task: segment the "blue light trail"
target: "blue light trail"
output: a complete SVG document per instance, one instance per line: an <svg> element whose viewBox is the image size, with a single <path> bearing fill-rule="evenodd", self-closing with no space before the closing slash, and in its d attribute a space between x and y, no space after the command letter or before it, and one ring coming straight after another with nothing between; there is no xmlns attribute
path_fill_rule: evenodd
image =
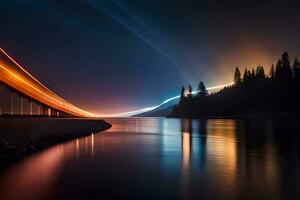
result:
<svg viewBox="0 0 300 200"><path fill-rule="evenodd" d="M106 114L100 114L99 117L128 117L136 115L147 112L151 111L158 108L167 103L173 100L181 98L180 97L180 95L179 95L172 97L165 100L161 103L155 106L147 107L131 111L119 113L111 114L104 115ZM225 87L230 86L234 84L232 81L231 83L229 83L221 85L210 87L207 88L208 92L210 90L221 89ZM193 93L191 94L195 94L200 91L196 90L191 92Z"/></svg>

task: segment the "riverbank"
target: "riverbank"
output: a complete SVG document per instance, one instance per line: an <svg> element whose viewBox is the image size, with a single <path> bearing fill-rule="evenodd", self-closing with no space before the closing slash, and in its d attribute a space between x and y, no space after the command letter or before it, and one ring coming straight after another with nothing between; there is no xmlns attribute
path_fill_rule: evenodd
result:
<svg viewBox="0 0 300 200"><path fill-rule="evenodd" d="M108 129L112 126L103 120L75 118L0 118L0 169L3 169L11 163L17 161L25 156L41 150L52 145L85 136Z"/></svg>

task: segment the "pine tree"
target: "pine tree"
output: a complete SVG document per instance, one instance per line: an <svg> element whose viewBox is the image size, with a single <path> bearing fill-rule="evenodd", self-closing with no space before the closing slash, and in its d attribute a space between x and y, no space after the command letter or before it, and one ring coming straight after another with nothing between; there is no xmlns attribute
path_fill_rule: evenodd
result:
<svg viewBox="0 0 300 200"><path fill-rule="evenodd" d="M192 96L192 86L189 84L188 88L188 92L187 97L191 98Z"/></svg>
<svg viewBox="0 0 300 200"><path fill-rule="evenodd" d="M282 73L283 73L282 75L284 80L288 80L292 79L292 70L290 65L289 56L287 52L284 52L282 56Z"/></svg>
<svg viewBox="0 0 300 200"><path fill-rule="evenodd" d="M238 67L236 67L234 75L234 82L237 86L238 85L241 83L241 75L240 71Z"/></svg>
<svg viewBox="0 0 300 200"><path fill-rule="evenodd" d="M256 77L255 71L256 70L252 69L251 74L251 79L255 79Z"/></svg>
<svg viewBox="0 0 300 200"><path fill-rule="evenodd" d="M265 74L263 66L261 66L259 65L256 69L256 77L260 79L264 79L265 78Z"/></svg>
<svg viewBox="0 0 300 200"><path fill-rule="evenodd" d="M248 81L252 80L251 79L251 73L249 69L247 72Z"/></svg>
<svg viewBox="0 0 300 200"><path fill-rule="evenodd" d="M184 103L185 97L185 87L183 86L181 90L180 96L179 105L182 105L183 101Z"/></svg>
<svg viewBox="0 0 300 200"><path fill-rule="evenodd" d="M207 96L208 94L208 92L203 82L201 80L200 82L197 89L198 91L198 92L197 96L200 97Z"/></svg>
<svg viewBox="0 0 300 200"><path fill-rule="evenodd" d="M276 65L275 74L275 79L280 80L281 80L283 76L283 74L282 70L283 72L282 67L282 61L279 59Z"/></svg>
<svg viewBox="0 0 300 200"><path fill-rule="evenodd" d="M185 96L185 87L183 86L181 90L180 97L180 99L183 99Z"/></svg>
<svg viewBox="0 0 300 200"><path fill-rule="evenodd" d="M246 82L247 80L247 68L245 68L243 76L243 81Z"/></svg>
<svg viewBox="0 0 300 200"><path fill-rule="evenodd" d="M274 79L275 77L275 72L274 65L273 63L270 69L269 75L271 79Z"/></svg>
<svg viewBox="0 0 300 200"><path fill-rule="evenodd" d="M296 56L293 64L293 68L294 76L296 80L300 80L300 64Z"/></svg>
<svg viewBox="0 0 300 200"><path fill-rule="evenodd" d="M251 74L250 71L246 70L248 69L246 67L243 75L243 80L244 82L248 82L251 78Z"/></svg>

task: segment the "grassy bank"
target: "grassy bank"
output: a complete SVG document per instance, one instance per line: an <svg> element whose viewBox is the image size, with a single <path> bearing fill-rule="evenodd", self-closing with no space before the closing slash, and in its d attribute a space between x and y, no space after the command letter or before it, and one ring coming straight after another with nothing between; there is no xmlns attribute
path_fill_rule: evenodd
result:
<svg viewBox="0 0 300 200"><path fill-rule="evenodd" d="M107 129L111 127L111 125L103 120L72 118L57 119L53 118L0 118L0 169L3 169L11 163L20 159L25 156L55 144L67 141L72 139L89 135L89 134L99 132Z"/></svg>

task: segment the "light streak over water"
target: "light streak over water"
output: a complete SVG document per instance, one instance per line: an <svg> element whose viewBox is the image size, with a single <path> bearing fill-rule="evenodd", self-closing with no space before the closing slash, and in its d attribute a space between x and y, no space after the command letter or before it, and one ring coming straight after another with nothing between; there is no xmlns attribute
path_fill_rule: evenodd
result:
<svg viewBox="0 0 300 200"><path fill-rule="evenodd" d="M0 62L0 72L3 74L0 74L0 80L4 82L14 88L24 93L32 98L42 102L49 106L68 113L75 115L75 116L99 118L104 117L128 117L146 112L148 112L158 108L172 101L180 98L180 95L175 96L167 99L157 105L153 106L125 112L110 114L96 114L86 111L75 106L57 95L40 82L35 78L28 72L2 49L0 47L0 51L21 70L22 74L15 68L4 62ZM227 84L219 85L218 86L208 87L207 90L211 90L220 89L233 84L232 82ZM195 90L197 91L192 91L192 94L195 94L199 91Z"/></svg>
<svg viewBox="0 0 300 200"><path fill-rule="evenodd" d="M101 114L98 116L103 117L128 117L140 114L151 111L160 107L176 99L179 99L180 97L180 95L178 95L173 97L172 97L165 100L161 103L157 105L149 107L147 107L131 111L119 113L111 114L104 115L106 114L101 115ZM233 82L229 83L216 86L210 87L207 88L208 91L211 90L221 89L225 87L233 85ZM191 92L193 93L191 94L195 94L200 91L196 90Z"/></svg>

